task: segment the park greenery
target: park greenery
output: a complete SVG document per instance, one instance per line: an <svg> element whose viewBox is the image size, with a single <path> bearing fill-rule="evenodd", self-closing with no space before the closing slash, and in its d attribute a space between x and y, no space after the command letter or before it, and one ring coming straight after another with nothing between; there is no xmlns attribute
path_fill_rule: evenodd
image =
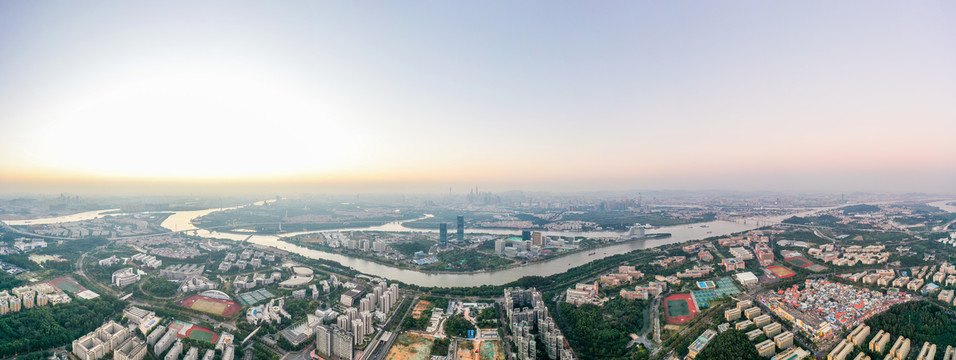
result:
<svg viewBox="0 0 956 360"><path fill-rule="evenodd" d="M437 338L434 342L430 351L430 356L448 356L449 348L451 340L450 338Z"/></svg>
<svg viewBox="0 0 956 360"><path fill-rule="evenodd" d="M77 299L70 303L39 307L7 314L0 318L0 357L4 357L67 345L76 339L102 325L104 319L112 318L127 305L123 302L109 296L102 296L93 300L85 300Z"/></svg>
<svg viewBox="0 0 956 360"><path fill-rule="evenodd" d="M919 301L896 305L879 315L870 318L865 323L875 330L883 330L895 336L901 336L911 339L914 344L921 344L927 341L936 344L956 344L956 319L951 312L929 301Z"/></svg>
<svg viewBox="0 0 956 360"><path fill-rule="evenodd" d="M445 333L449 336L464 337L468 337L468 330L475 331L475 326L461 315L454 315L449 317L445 321Z"/></svg>
<svg viewBox="0 0 956 360"><path fill-rule="evenodd" d="M481 310L476 319L476 323L479 328L492 328L497 326L498 316L497 306L493 305Z"/></svg>
<svg viewBox="0 0 956 360"><path fill-rule="evenodd" d="M177 294L178 284L174 282L169 281L164 278L158 277L148 277L143 282L141 286L143 291L155 297L166 298L172 297Z"/></svg>
<svg viewBox="0 0 956 360"><path fill-rule="evenodd" d="M451 249L453 250L444 251L437 253L438 262L424 266L422 270L437 271L456 271L467 272L483 270L492 270L502 268L514 263L512 261L492 254L480 252L473 249Z"/></svg>
<svg viewBox="0 0 956 360"><path fill-rule="evenodd" d="M563 215L563 220L570 221L582 221L593 222L603 229L623 231L637 223L655 226L669 226L710 221L715 219L715 214L706 214L700 217L681 219L667 216L665 212L649 213L637 213L632 211L622 210L598 210L579 213L571 213Z"/></svg>
<svg viewBox="0 0 956 360"><path fill-rule="evenodd" d="M742 331L731 329L718 335L697 355L695 359L702 360L754 360L761 359L753 344Z"/></svg>
<svg viewBox="0 0 956 360"><path fill-rule="evenodd" d="M420 251L424 253L427 253L431 247L437 244L436 241L420 238L414 240L392 243L390 246L395 250L408 257L412 257L415 253Z"/></svg>
<svg viewBox="0 0 956 360"><path fill-rule="evenodd" d="M5 272L0 271L0 290L6 290L23 285L25 281L17 278Z"/></svg>
<svg viewBox="0 0 956 360"><path fill-rule="evenodd" d="M638 300L631 301L618 297L610 300L602 307L590 304L576 306L569 304L560 304L560 311L556 321L573 349L583 359L614 359L629 358L627 345L630 340L629 334L639 333L644 325L644 311L647 306L646 302Z"/></svg>

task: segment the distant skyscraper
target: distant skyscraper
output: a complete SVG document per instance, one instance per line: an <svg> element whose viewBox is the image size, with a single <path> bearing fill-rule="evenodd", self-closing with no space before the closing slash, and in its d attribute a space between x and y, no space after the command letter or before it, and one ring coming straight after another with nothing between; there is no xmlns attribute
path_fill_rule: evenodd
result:
<svg viewBox="0 0 956 360"><path fill-rule="evenodd" d="M457 227L458 241L463 243L464 239L464 218L462 215L458 215L460 216L457 216Z"/></svg>
<svg viewBox="0 0 956 360"><path fill-rule="evenodd" d="M447 223L440 223L440 232L439 247L443 249L447 247Z"/></svg>
<svg viewBox="0 0 956 360"><path fill-rule="evenodd" d="M498 255L503 255L506 243L506 240L500 238L495 240L495 253Z"/></svg>
<svg viewBox="0 0 956 360"><path fill-rule="evenodd" d="M531 240L531 231L529 230L523 230L522 233L522 239L523 241L527 241Z"/></svg>
<svg viewBox="0 0 956 360"><path fill-rule="evenodd" d="M532 245L543 247L544 245L544 240L543 236L541 232L536 231L532 233Z"/></svg>

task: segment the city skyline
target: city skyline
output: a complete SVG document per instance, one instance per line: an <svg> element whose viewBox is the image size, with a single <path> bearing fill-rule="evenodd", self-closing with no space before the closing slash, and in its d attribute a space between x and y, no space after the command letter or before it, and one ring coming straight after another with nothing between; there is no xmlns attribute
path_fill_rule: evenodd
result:
<svg viewBox="0 0 956 360"><path fill-rule="evenodd" d="M649 3L399 3L374 5L294 2L280 4L242 3L3 3L0 9L0 97L0 187L6 192L239 192L243 191L336 192L465 192L475 184L492 191L519 190L576 191L647 189L825 191L956 192L956 101L956 10L951 2L933 1L913 4L854 2L653 4Z"/></svg>

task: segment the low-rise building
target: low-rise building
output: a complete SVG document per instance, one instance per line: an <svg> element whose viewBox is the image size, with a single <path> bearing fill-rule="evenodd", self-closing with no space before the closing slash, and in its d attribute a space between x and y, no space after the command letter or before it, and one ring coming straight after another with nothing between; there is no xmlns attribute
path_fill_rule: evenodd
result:
<svg viewBox="0 0 956 360"><path fill-rule="evenodd" d="M765 334L768 338L770 338L778 334L782 331L782 326L778 323L774 322L763 327L763 330Z"/></svg>
<svg viewBox="0 0 956 360"><path fill-rule="evenodd" d="M788 348L793 345L793 332L787 331L779 334L773 337L774 342L777 348L782 349Z"/></svg>
<svg viewBox="0 0 956 360"><path fill-rule="evenodd" d="M890 339L890 334L882 330L879 330L877 334L870 340L868 348L872 351L874 351L878 353L882 353L886 350L886 346Z"/></svg>
<svg viewBox="0 0 956 360"><path fill-rule="evenodd" d="M862 346L865 340L870 334L870 327L863 324L861 324L848 334L846 339L851 342L855 346Z"/></svg>
<svg viewBox="0 0 956 360"><path fill-rule="evenodd" d="M688 356L692 359L698 355L709 343L717 334L717 332L711 329L706 329L688 348Z"/></svg>
<svg viewBox="0 0 956 360"><path fill-rule="evenodd" d="M746 337L747 336L750 341L753 341L759 337L764 335L763 331L759 329L755 329L745 333Z"/></svg>
<svg viewBox="0 0 956 360"><path fill-rule="evenodd" d="M146 356L147 348L146 344L136 336L132 336L119 346L114 352L114 360L141 360Z"/></svg>
<svg viewBox="0 0 956 360"><path fill-rule="evenodd" d="M844 339L827 355L827 360L846 360L846 358L854 349L852 344L848 341Z"/></svg>
<svg viewBox="0 0 956 360"><path fill-rule="evenodd" d="M798 347L792 347L772 357L771 360L801 360L810 357L810 353L803 349Z"/></svg>
<svg viewBox="0 0 956 360"><path fill-rule="evenodd" d="M740 319L741 315L741 310L739 309L728 309L727 311L726 309L724 314L727 321L731 321L735 320Z"/></svg>
<svg viewBox="0 0 956 360"><path fill-rule="evenodd" d="M762 327L770 323L772 319L769 315L764 314L754 317L752 320L757 327Z"/></svg>
<svg viewBox="0 0 956 360"><path fill-rule="evenodd" d="M111 281L113 285L121 288L134 283L140 280L140 276L135 269L131 268L125 268L115 271L112 275L112 281Z"/></svg>
<svg viewBox="0 0 956 360"><path fill-rule="evenodd" d="M769 339L755 345L755 347L759 355L763 357L770 357L774 355L776 350L774 341Z"/></svg>

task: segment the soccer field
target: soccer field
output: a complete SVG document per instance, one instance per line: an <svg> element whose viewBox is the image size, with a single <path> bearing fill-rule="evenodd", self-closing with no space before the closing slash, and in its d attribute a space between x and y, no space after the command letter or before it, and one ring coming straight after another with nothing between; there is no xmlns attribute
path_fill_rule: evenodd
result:
<svg viewBox="0 0 956 360"><path fill-rule="evenodd" d="M690 310L686 299L679 299L675 300L670 300L666 302L667 310L667 314L672 317L677 317L690 315Z"/></svg>
<svg viewBox="0 0 956 360"><path fill-rule="evenodd" d="M55 286L66 292L70 294L74 294L83 290L82 288L68 281L63 281L55 284Z"/></svg>
<svg viewBox="0 0 956 360"><path fill-rule="evenodd" d="M795 273L789 269L786 268L781 266L771 266L767 268L767 269L771 271L776 277L781 278L785 278L790 277L795 275Z"/></svg>
<svg viewBox="0 0 956 360"><path fill-rule="evenodd" d="M188 337L193 339L200 340L212 343L215 337L215 334L205 330L197 329L193 329L188 332Z"/></svg>
<svg viewBox="0 0 956 360"><path fill-rule="evenodd" d="M219 315L223 315L223 313L228 306L224 303L218 302L201 299L197 299L190 308L199 311Z"/></svg>

